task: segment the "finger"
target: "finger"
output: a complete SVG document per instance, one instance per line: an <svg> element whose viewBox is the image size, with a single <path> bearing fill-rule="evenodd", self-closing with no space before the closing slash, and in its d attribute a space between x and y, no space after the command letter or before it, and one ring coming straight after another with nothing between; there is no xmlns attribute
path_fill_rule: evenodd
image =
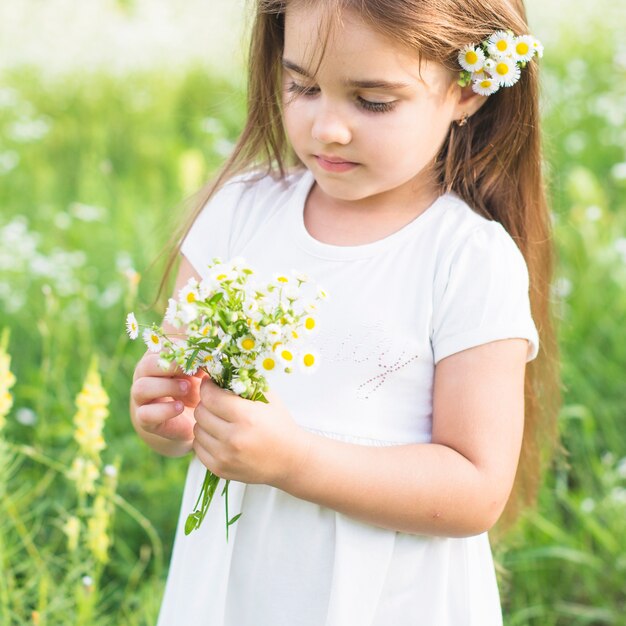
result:
<svg viewBox="0 0 626 626"><path fill-rule="evenodd" d="M142 377L133 382L131 389L131 396L137 405L143 405L163 397L170 397L182 400L192 394L199 395L197 389L194 393L191 381L179 378L146 377Z"/></svg>
<svg viewBox="0 0 626 626"><path fill-rule="evenodd" d="M184 375L184 373L180 366L174 362L170 363L167 369L164 369L159 365L160 357L159 353L147 352L138 363L134 373L134 379L147 376L164 377L169 377L179 375Z"/></svg>
<svg viewBox="0 0 626 626"><path fill-rule="evenodd" d="M215 414L220 416L224 420L231 422L236 420L243 403L247 401L228 390L222 389L213 382L209 376L202 380L200 387L200 400L202 404Z"/></svg>
<svg viewBox="0 0 626 626"><path fill-rule="evenodd" d="M208 437L224 442L227 441L232 433L233 425L217 416L201 404L199 404L194 411L194 417L196 421L193 434L204 440Z"/></svg>
<svg viewBox="0 0 626 626"><path fill-rule="evenodd" d="M184 404L180 401L167 401L165 402L155 402L139 406L136 410L135 414L138 424L145 430L149 432L154 432L157 427L167 421L180 415L184 410Z"/></svg>

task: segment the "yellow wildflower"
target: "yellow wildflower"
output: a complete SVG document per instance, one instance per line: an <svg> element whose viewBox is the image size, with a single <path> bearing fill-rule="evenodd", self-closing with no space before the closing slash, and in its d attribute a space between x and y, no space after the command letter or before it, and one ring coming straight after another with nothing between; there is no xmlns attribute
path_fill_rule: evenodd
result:
<svg viewBox="0 0 626 626"><path fill-rule="evenodd" d="M82 389L76 399L77 412L74 417L75 431L74 436L79 446L81 455L95 459L99 459L99 454L106 445L102 435L105 420L109 413L107 407L109 403L109 398L102 386L100 376L97 369L97 362L93 360L88 372Z"/></svg>
<svg viewBox="0 0 626 626"><path fill-rule="evenodd" d="M95 490L95 483L100 475L99 469L93 460L76 457L73 462L67 476L75 482L77 491L84 494L93 493Z"/></svg>
<svg viewBox="0 0 626 626"><path fill-rule="evenodd" d="M74 516L70 516L63 527L63 530L67 537L68 541L68 551L73 552L77 549L80 532L80 521L78 517Z"/></svg>
<svg viewBox="0 0 626 626"><path fill-rule="evenodd" d="M15 383L16 379L10 369L11 357L7 351L8 339L8 329L4 329L0 343L0 429L1 431L7 421L5 419L9 412L13 404L13 397L9 390Z"/></svg>
<svg viewBox="0 0 626 626"><path fill-rule="evenodd" d="M93 516L88 520L87 527L87 544L94 557L101 563L106 563L108 559L108 550L111 542L108 534L109 516L106 499L100 495L95 498L93 509Z"/></svg>

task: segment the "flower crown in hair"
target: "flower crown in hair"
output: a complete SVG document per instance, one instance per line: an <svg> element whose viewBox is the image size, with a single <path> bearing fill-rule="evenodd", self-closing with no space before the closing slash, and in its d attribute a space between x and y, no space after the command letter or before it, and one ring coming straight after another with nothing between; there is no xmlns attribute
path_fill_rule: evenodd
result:
<svg viewBox="0 0 626 626"><path fill-rule="evenodd" d="M488 39L477 45L469 44L463 47L458 55L458 60L463 69L460 73L458 84L463 87L468 86L471 82L473 91L484 96L488 96L496 92L502 87L511 87L520 79L521 70L536 55L541 59L544 50L543 45L532 35L515 36L512 31L495 31Z"/></svg>

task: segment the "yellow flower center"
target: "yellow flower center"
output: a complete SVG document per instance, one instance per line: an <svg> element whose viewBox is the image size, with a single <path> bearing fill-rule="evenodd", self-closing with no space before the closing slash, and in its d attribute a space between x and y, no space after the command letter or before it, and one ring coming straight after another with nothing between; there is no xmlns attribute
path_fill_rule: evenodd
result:
<svg viewBox="0 0 626 626"><path fill-rule="evenodd" d="M488 79L484 79L486 80L481 81L480 86L485 89L491 87L491 81Z"/></svg>
<svg viewBox="0 0 626 626"><path fill-rule="evenodd" d="M193 303L196 299L195 295L193 292L189 292L186 297L187 302L189 303Z"/></svg>
<svg viewBox="0 0 626 626"><path fill-rule="evenodd" d="M290 351L286 350L283 350L281 353L282 358L286 360L287 361L289 361L293 360L293 355Z"/></svg>
<svg viewBox="0 0 626 626"><path fill-rule="evenodd" d="M213 356L210 354L208 354L204 356L203 361L205 363L213 361Z"/></svg>
<svg viewBox="0 0 626 626"><path fill-rule="evenodd" d="M527 43L525 42L519 42L516 47L516 50L519 55L526 55L529 51L529 47Z"/></svg>
<svg viewBox="0 0 626 626"><path fill-rule="evenodd" d="M227 278L227 274L221 274L216 277L216 279L219 281L221 281Z"/></svg>
<svg viewBox="0 0 626 626"><path fill-rule="evenodd" d="M306 367L310 367L314 365L315 357L311 354L309 353L304 355L303 360L304 364Z"/></svg>
<svg viewBox="0 0 626 626"><path fill-rule="evenodd" d="M496 47L499 51L503 52L507 50L508 46L506 40L501 39L496 43Z"/></svg>
<svg viewBox="0 0 626 626"><path fill-rule="evenodd" d="M507 74L508 74L509 70L508 64L504 63L498 63L496 67L496 71L499 75L503 76Z"/></svg>
<svg viewBox="0 0 626 626"><path fill-rule="evenodd" d="M305 328L308 330L312 330L315 326L315 319L311 317L307 317L305 321Z"/></svg>
<svg viewBox="0 0 626 626"><path fill-rule="evenodd" d="M472 65L476 63L478 60L478 56L476 52L472 50L471 50L466 53L466 59L467 63Z"/></svg>
<svg viewBox="0 0 626 626"><path fill-rule="evenodd" d="M153 334L152 334L150 338L151 340L154 344L158 344L159 342L159 338L157 335Z"/></svg>
<svg viewBox="0 0 626 626"><path fill-rule="evenodd" d="M267 358L263 360L262 365L265 370L271 371L275 367L275 363L274 359L271 358Z"/></svg>
<svg viewBox="0 0 626 626"><path fill-rule="evenodd" d="M298 333L296 331L292 331L292 336L294 339L298 339L299 337Z"/></svg>
<svg viewBox="0 0 626 626"><path fill-rule="evenodd" d="M255 347L255 343L254 339L250 338L247 338L242 341L242 347L246 350L251 350Z"/></svg>
<svg viewBox="0 0 626 626"><path fill-rule="evenodd" d="M277 279L278 282L283 283L288 283L288 277L284 276L278 276Z"/></svg>
<svg viewBox="0 0 626 626"><path fill-rule="evenodd" d="M282 345L282 342L277 342L273 344L272 348L273 352L274 350L275 352L278 347L278 346Z"/></svg>

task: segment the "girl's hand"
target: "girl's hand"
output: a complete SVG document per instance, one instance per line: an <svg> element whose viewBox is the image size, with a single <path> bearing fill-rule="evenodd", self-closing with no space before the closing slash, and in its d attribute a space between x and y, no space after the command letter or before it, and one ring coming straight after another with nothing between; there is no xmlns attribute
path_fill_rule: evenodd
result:
<svg viewBox="0 0 626 626"><path fill-rule="evenodd" d="M145 432L175 441L190 442L193 438L193 429L195 422L192 412L199 400L200 375L193 376L185 375L179 367L172 363L169 370L162 370L158 365L159 355L148 351L139 362L135 370L131 390L131 414L134 424Z"/></svg>
<svg viewBox="0 0 626 626"><path fill-rule="evenodd" d="M248 483L278 484L285 476L297 471L306 457L308 449L308 439L305 431L294 422L287 409L277 396L271 393L265 394L270 404L247 400L217 386L208 376L202 381L200 387L200 402L194 412L196 423L193 429L194 436L193 449L201 462L212 472L221 478Z"/></svg>

